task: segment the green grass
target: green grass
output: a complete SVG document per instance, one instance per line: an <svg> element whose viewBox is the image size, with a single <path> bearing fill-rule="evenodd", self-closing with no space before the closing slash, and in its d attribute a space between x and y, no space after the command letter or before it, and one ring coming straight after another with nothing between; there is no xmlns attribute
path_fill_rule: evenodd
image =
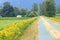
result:
<svg viewBox="0 0 60 40"><path fill-rule="evenodd" d="M20 20L0 20L0 29L7 27L8 25L12 25L11 24L16 22Z"/></svg>
<svg viewBox="0 0 60 40"><path fill-rule="evenodd" d="M20 18L14 17L0 17L0 20L22 20L30 18L31 17L24 17Z"/></svg>
<svg viewBox="0 0 60 40"><path fill-rule="evenodd" d="M57 22L60 22L60 14L59 16L57 15L54 17L48 17L48 18Z"/></svg>
<svg viewBox="0 0 60 40"><path fill-rule="evenodd" d="M55 19L55 21L60 22L60 16L57 16L53 19Z"/></svg>
<svg viewBox="0 0 60 40"><path fill-rule="evenodd" d="M10 25L21 20L25 20L30 18L28 17L24 17L20 18L12 17L0 17L0 30L8 26L9 25Z"/></svg>
<svg viewBox="0 0 60 40"><path fill-rule="evenodd" d="M26 29L37 19L37 17L34 18L30 18L25 20L26 19L20 21L20 20L5 20L5 19L4 20L0 20L2 23L1 25L6 25L10 23L10 25L8 27L5 27L3 26L4 27L3 30L0 30L0 40L20 40L22 36L23 36ZM14 22L16 22L14 23ZM17 21L18 21L18 22ZM5 24L6 23L6 24ZM13 23L13 24L12 24ZM12 25L11 24L12 24Z"/></svg>

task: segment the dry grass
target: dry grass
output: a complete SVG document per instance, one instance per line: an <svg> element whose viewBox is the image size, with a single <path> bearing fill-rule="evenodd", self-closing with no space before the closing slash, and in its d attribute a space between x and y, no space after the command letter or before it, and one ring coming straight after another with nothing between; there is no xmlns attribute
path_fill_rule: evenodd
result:
<svg viewBox="0 0 60 40"><path fill-rule="evenodd" d="M38 18L32 25L31 24L29 28L28 26L28 28L25 32L23 38L22 36L22 40L38 40L38 27L39 19L41 18Z"/></svg>
<svg viewBox="0 0 60 40"><path fill-rule="evenodd" d="M52 22L55 22L53 23L59 26L60 26L60 23L56 21L51 19Z"/></svg>

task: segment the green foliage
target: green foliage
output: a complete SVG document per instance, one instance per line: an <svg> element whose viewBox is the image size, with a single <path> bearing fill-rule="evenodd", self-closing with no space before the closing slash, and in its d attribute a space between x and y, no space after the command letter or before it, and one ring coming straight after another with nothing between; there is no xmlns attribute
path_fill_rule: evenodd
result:
<svg viewBox="0 0 60 40"><path fill-rule="evenodd" d="M20 10L16 7L14 7L14 12L15 16L20 15Z"/></svg>
<svg viewBox="0 0 60 40"><path fill-rule="evenodd" d="M26 16L30 17L34 17L39 15L38 11L38 7L37 3L34 3L32 7L32 10L28 12Z"/></svg>
<svg viewBox="0 0 60 40"><path fill-rule="evenodd" d="M40 15L46 15L46 2L42 2L44 3L40 4Z"/></svg>
<svg viewBox="0 0 60 40"><path fill-rule="evenodd" d="M1 10L0 8L0 15L3 17L14 17L18 15L20 15L25 16L27 13L27 9L23 8L19 9L16 7L11 6L9 2L5 2L2 8Z"/></svg>
<svg viewBox="0 0 60 40"><path fill-rule="evenodd" d="M60 5L59 5L57 6L56 7L56 14L60 14Z"/></svg>
<svg viewBox="0 0 60 40"><path fill-rule="evenodd" d="M33 6L32 10L34 11L38 11L38 7L37 3L34 3Z"/></svg>
<svg viewBox="0 0 60 40"><path fill-rule="evenodd" d="M0 16L5 17L16 17L17 15L21 15L23 17L34 17L39 15L38 12L38 7L37 3L34 3L32 7L33 7L32 10L28 11L28 9L24 8L18 9L17 7L13 7L12 4L11 6L9 2L5 2L3 6L0 10Z"/></svg>
<svg viewBox="0 0 60 40"><path fill-rule="evenodd" d="M20 10L20 15L25 16L26 16L28 11L26 10L28 9L22 8Z"/></svg>
<svg viewBox="0 0 60 40"><path fill-rule="evenodd" d="M38 16L38 13L35 11L29 11L27 15L29 17L34 17Z"/></svg>
<svg viewBox="0 0 60 40"><path fill-rule="evenodd" d="M54 0L48 0L50 1L46 1L46 10L47 14L46 15L50 17L51 17L55 16L55 12L56 10L55 9Z"/></svg>
<svg viewBox="0 0 60 40"><path fill-rule="evenodd" d="M16 22L20 20L0 20L0 31L4 28L8 26L8 25L12 25L11 24ZM13 21L14 21L14 22L13 23Z"/></svg>
<svg viewBox="0 0 60 40"><path fill-rule="evenodd" d="M5 2L2 10L2 16L5 17L11 17L15 16L14 11L13 5L12 7L9 2Z"/></svg>
<svg viewBox="0 0 60 40"><path fill-rule="evenodd" d="M0 40L21 40L22 35L23 37L24 32L29 26L30 25L38 18L36 17L28 19L27 20L19 21L18 21L6 27L2 30L0 32Z"/></svg>
<svg viewBox="0 0 60 40"><path fill-rule="evenodd" d="M60 23L60 15L56 15L55 17L47 17L50 19L55 21L56 22Z"/></svg>
<svg viewBox="0 0 60 40"><path fill-rule="evenodd" d="M12 24L13 23L17 22L21 20L26 20L30 18L31 17L24 17L20 18L12 17L0 17L0 30L1 30L7 26Z"/></svg>
<svg viewBox="0 0 60 40"><path fill-rule="evenodd" d="M41 5L41 13L46 16L53 17L55 16L55 10L56 12L55 7L54 0L48 0L44 1Z"/></svg>

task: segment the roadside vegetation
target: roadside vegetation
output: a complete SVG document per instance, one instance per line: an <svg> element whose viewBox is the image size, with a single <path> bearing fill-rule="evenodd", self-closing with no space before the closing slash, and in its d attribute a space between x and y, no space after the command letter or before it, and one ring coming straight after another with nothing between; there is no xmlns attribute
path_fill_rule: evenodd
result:
<svg viewBox="0 0 60 40"><path fill-rule="evenodd" d="M40 17L38 17L36 21L31 24L24 33L24 34L21 39L24 40L38 40L39 33L38 32L38 27L40 19Z"/></svg>
<svg viewBox="0 0 60 40"><path fill-rule="evenodd" d="M20 18L12 17L0 17L0 30L8 26L9 25L10 25L21 20L26 20L32 17L24 17Z"/></svg>
<svg viewBox="0 0 60 40"><path fill-rule="evenodd" d="M50 19L59 23L60 23L60 16L56 15L58 16L52 17L47 17Z"/></svg>
<svg viewBox="0 0 60 40"><path fill-rule="evenodd" d="M0 20L23 20L31 18L32 17L20 17L22 18L18 17L19 18L15 17L0 17Z"/></svg>
<svg viewBox="0 0 60 40"><path fill-rule="evenodd" d="M20 40L21 36L25 33L24 32L29 26L30 25L38 18L36 17L34 18L30 18L25 20L21 20L17 22L13 23L10 25L9 25L6 27L0 30L0 40ZM14 22L14 21L13 20L13 22Z"/></svg>

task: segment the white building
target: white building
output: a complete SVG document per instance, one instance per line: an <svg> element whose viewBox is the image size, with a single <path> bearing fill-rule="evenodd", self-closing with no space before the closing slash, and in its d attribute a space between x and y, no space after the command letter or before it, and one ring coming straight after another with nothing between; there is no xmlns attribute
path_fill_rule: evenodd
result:
<svg viewBox="0 0 60 40"><path fill-rule="evenodd" d="M22 15L18 15L15 17L20 18L22 17Z"/></svg>

